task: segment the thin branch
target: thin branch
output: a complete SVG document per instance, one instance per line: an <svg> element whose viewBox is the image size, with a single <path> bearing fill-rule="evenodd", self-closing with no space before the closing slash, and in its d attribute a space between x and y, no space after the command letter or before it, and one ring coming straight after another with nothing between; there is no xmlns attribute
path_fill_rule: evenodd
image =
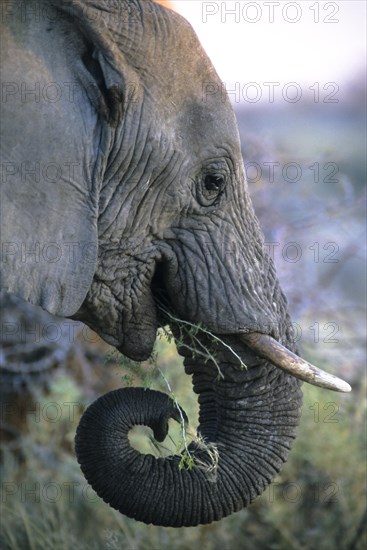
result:
<svg viewBox="0 0 367 550"><path fill-rule="evenodd" d="M170 312L165 309L161 307L162 311L168 315L168 317L174 321L179 325L187 325L191 327L199 330L208 335L228 349L238 360L240 363L241 367L247 369L246 364L242 360L240 356L235 352L231 346L227 344L220 338L206 329L199 325L196 325L190 322L179 319L173 316ZM206 351L209 351L206 349L205 347Z"/></svg>

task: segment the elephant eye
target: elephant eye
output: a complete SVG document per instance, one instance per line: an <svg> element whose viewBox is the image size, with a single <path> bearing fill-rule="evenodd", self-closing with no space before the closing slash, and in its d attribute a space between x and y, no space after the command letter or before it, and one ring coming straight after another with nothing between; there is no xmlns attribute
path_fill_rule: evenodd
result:
<svg viewBox="0 0 367 550"><path fill-rule="evenodd" d="M201 194L201 198L200 202L205 206L208 206L214 203L221 193L225 187L226 179L223 174L208 174L203 178L202 185Z"/></svg>
<svg viewBox="0 0 367 550"><path fill-rule="evenodd" d="M224 177L219 175L207 175L204 180L205 189L210 193L219 193L221 190L224 184Z"/></svg>

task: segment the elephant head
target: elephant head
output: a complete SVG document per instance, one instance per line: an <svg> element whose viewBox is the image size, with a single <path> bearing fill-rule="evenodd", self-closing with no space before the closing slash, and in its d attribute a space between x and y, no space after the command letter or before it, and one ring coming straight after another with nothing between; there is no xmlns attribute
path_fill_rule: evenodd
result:
<svg viewBox="0 0 367 550"><path fill-rule="evenodd" d="M267 254L246 185L235 118L219 79L189 24L176 14L149 1L73 0L61 3L47 1L12 5L2 37L5 54L3 65L6 99L2 102L3 228L2 287L54 313L82 320L127 356L141 361L151 354L158 326L170 322L200 404L199 431L207 447L215 447L218 459L214 471L204 467L179 470L180 457L159 460L131 449L127 434L134 424L150 424L158 441L166 437L168 417L180 419L183 414L167 396L134 388L118 390L100 398L86 412L77 431L76 452L84 474L100 496L113 507L134 518L153 524L179 526L212 522L244 507L263 491L283 465L294 438L301 404L300 378L345 392L350 386L304 362L296 355L286 301L278 283L272 261ZM188 333L181 335L179 320L205 328L196 338L198 345L210 348L213 334L218 342L215 361L201 362ZM189 451L205 465L209 461L206 449L193 445ZM20 18L19 10L31 7L30 16ZM38 6L40 17L33 16Z"/></svg>

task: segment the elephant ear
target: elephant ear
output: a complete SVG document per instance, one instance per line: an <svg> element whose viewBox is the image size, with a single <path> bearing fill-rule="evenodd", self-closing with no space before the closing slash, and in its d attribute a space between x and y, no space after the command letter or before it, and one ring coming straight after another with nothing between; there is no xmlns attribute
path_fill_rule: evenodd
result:
<svg viewBox="0 0 367 550"><path fill-rule="evenodd" d="M70 147L64 155L57 151L57 144L63 150L63 144L56 141L58 136L41 124L28 124L23 117L32 114L26 109L13 110L1 108L2 123L7 135L2 137L2 164L3 169L1 189L1 240L0 287L56 315L67 317L75 313L80 307L90 287L95 270L97 254L97 233L96 214L88 188L83 180L84 176L78 177L82 161ZM56 132L60 129L55 119ZM71 138L71 143L75 148L76 144Z"/></svg>
<svg viewBox="0 0 367 550"><path fill-rule="evenodd" d="M62 185L52 192L52 198L47 195L41 186L28 186L16 177L8 177L6 186L1 190L1 259L0 284L1 288L45 309L53 314L66 317L74 314L80 307L90 287L95 270L97 251L96 225L89 211L82 207L67 187Z"/></svg>
<svg viewBox="0 0 367 550"><path fill-rule="evenodd" d="M136 73L128 68L125 60L104 22L95 2L72 0L66 3L49 1L60 17L52 17L53 25L33 34L25 31L22 41L13 29L2 29L2 80L5 84L6 100L1 102L1 215L1 238L0 287L57 315L70 316L76 313L81 306L91 285L97 262L97 229L99 190L106 155L115 130L123 119L125 105L138 88L134 85L130 94L127 85L136 82ZM74 84L79 83L74 97ZM67 52L67 64L63 52Z"/></svg>
<svg viewBox="0 0 367 550"><path fill-rule="evenodd" d="M1 68L2 80L6 86L7 97L1 104L1 189L1 236L0 287L56 315L71 316L80 308L90 287L96 269L97 249L98 184L100 169L95 159L96 144L93 140L98 116L90 103L84 99L84 103L73 102L60 83L75 81L70 66L60 62L57 49L63 33L54 32L54 48L47 34L37 33L31 36L33 41L25 44L20 41L17 34L5 29L2 35L2 50L4 54ZM34 44L34 37L39 35L50 42ZM53 72L56 65L58 72Z"/></svg>

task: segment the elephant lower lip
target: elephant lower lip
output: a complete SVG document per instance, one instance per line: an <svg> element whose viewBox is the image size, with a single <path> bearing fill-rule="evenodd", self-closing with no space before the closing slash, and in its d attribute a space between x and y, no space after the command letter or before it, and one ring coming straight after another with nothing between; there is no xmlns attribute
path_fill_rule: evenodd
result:
<svg viewBox="0 0 367 550"><path fill-rule="evenodd" d="M240 335L240 340L260 356L266 359L279 368L288 372L297 378L314 385L328 389L341 392L351 392L350 384L335 376L325 372L299 357L268 335L253 332L246 334Z"/></svg>
<svg viewBox="0 0 367 550"><path fill-rule="evenodd" d="M125 332L124 335L123 342L118 345L117 348L120 353L135 361L145 361L150 357L153 351L156 335L156 329L147 331L135 331L133 335Z"/></svg>
<svg viewBox="0 0 367 550"><path fill-rule="evenodd" d="M136 317L127 319L123 319L119 341L117 347L118 351L124 355L135 361L143 361L149 358L152 354L156 338L158 327L158 323L156 310L152 297L146 307L142 307L134 312Z"/></svg>

